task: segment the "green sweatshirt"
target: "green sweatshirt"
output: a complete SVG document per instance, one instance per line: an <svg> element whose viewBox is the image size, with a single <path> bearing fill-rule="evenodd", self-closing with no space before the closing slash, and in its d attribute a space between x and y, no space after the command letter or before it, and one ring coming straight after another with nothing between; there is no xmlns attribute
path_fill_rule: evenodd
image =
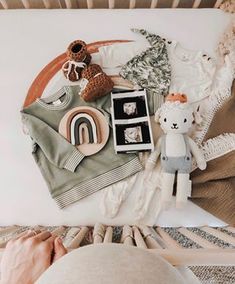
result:
<svg viewBox="0 0 235 284"><path fill-rule="evenodd" d="M74 107L83 106L88 106L96 108L102 112L109 121L110 119L110 95L106 96L88 104L81 99L79 95L79 86L65 86L56 93L49 97L37 99L35 102L21 111L23 122L27 128L30 136L33 142L33 148L32 153L40 169L43 176L46 181L52 197L61 209L99 190L134 174L142 169L139 159L135 154L115 154L113 142L113 134L111 129L108 141L102 150L94 155L85 157L77 148L66 140L63 136L58 133L59 124L64 115ZM52 103L60 98L62 102L58 105Z"/></svg>

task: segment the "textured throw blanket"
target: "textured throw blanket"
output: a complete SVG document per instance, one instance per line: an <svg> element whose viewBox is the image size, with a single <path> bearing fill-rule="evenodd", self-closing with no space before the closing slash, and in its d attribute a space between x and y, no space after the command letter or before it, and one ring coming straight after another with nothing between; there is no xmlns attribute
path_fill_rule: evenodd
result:
<svg viewBox="0 0 235 284"><path fill-rule="evenodd" d="M235 150L234 150L208 162L206 171L195 170L192 174L193 189L192 194L192 201L207 211L229 224L235 224ZM235 134L235 82L233 82L232 95L216 113L208 131L204 139L204 141L220 136L220 142L222 148L225 144L226 147L229 142L232 148L235 149L232 139L225 139L224 133L231 133L230 138Z"/></svg>

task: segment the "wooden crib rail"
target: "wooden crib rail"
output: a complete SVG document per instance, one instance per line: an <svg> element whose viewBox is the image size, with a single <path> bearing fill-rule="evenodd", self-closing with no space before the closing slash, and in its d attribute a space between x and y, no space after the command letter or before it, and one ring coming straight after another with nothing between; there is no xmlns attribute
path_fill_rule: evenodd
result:
<svg viewBox="0 0 235 284"><path fill-rule="evenodd" d="M149 9L158 8L219 8L222 3L227 0L214 0L210 1L206 0L147 0L125 0L127 1L119 0L36 0L0 0L0 9L29 9L33 8L48 9L76 9L83 8L81 9L106 8L112 9L119 8L127 8L131 9L138 8L151 8Z"/></svg>
<svg viewBox="0 0 235 284"><path fill-rule="evenodd" d="M160 255L173 265L178 266L235 266L235 231L233 227L213 228L205 226L198 228L169 228L138 226L130 226L126 225L122 227L118 227L107 226L98 223L93 227L68 227L64 226L58 227L46 227L38 226L32 229L50 230L53 234L61 237L65 246L70 251L88 244L109 243L115 242L124 245L129 245L144 249L148 249L151 253L155 253ZM13 227L0 228L0 258L8 241L30 228L26 227L12 226ZM115 232L117 228L119 229L119 239L117 239L117 232Z"/></svg>

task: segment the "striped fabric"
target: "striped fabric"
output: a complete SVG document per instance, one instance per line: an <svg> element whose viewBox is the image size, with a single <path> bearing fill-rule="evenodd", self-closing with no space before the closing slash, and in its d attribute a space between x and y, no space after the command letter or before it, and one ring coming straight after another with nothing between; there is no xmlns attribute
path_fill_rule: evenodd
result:
<svg viewBox="0 0 235 284"><path fill-rule="evenodd" d="M67 106L71 101L72 99L72 95L69 87L67 86L65 86L59 90L54 94L49 97L42 98L38 98L36 101L39 105L49 110L60 110ZM61 103L57 105L52 103L53 102L60 99L60 98L64 96L64 100L60 102Z"/></svg>
<svg viewBox="0 0 235 284"><path fill-rule="evenodd" d="M93 193L118 181L136 173L143 169L139 162L139 159L136 157L122 166L119 167L100 175L93 179L85 182L54 198L57 204L61 209ZM70 162L69 165L69 169L71 169L75 166L76 162Z"/></svg>

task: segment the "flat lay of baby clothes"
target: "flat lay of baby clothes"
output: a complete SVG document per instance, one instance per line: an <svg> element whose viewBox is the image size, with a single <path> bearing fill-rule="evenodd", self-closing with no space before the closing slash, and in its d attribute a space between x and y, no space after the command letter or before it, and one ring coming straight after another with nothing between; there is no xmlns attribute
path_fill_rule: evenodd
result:
<svg viewBox="0 0 235 284"><path fill-rule="evenodd" d="M30 105L21 111L23 122L33 142L33 148L32 152L35 159L47 184L52 197L60 208L64 208L77 201L99 190L136 173L142 169L141 164L136 154L120 154L116 155L113 146L113 136L112 131L109 131L109 136L105 145L103 145L101 150L89 156L80 151L76 144L79 144L84 137L88 136L93 141L89 141L87 145L91 142L101 143L103 139L102 135L104 119L110 124L109 118L110 102L110 96L105 96L94 102L87 103L79 96L80 86L66 86L53 95L45 98L40 98ZM61 128L65 133L66 138L60 134Z"/></svg>
<svg viewBox="0 0 235 284"><path fill-rule="evenodd" d="M151 46L151 47L137 55L129 61L121 68L119 75L136 85L146 89L147 90L148 100L152 102L153 109L150 109L150 114L152 114L161 106L164 101L164 95L168 94L170 84L171 74L171 70L168 58L167 50L166 45L163 39L159 36L153 36L144 30L133 29L132 31L139 33L145 36Z"/></svg>

